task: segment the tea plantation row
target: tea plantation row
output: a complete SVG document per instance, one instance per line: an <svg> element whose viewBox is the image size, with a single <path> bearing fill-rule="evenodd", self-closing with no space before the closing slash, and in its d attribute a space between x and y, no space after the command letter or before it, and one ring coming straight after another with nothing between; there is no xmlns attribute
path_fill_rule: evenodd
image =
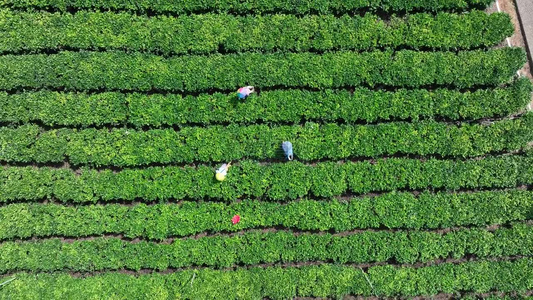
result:
<svg viewBox="0 0 533 300"><path fill-rule="evenodd" d="M202 56L187 56L168 58L150 54L115 52L62 52L50 55L0 55L0 89L7 90L30 88L59 88L67 90L88 90L175 91L198 92L216 89L234 91L236 87L246 84L258 86L262 88L284 87L332 88L367 85L371 86L380 85L395 87L424 87L430 85L444 85L462 88L507 83L516 72L527 60L523 48L502 48L504 49L449 52L423 52L406 50L396 51L374 51L361 53L346 51L321 54L307 53L276 53L272 54L250 53Z"/></svg>
<svg viewBox="0 0 533 300"><path fill-rule="evenodd" d="M0 144L5 145L0 154L0 160L10 162L58 162L66 160L75 165L120 166L138 166L152 163L215 162L245 159L264 159L283 158L281 151L281 143L286 140L292 141L297 159L308 161L322 159L341 159L357 157L378 157L382 155L405 154L413 154L424 155L435 154L448 157L470 157L503 151L521 150L533 139L533 114L529 113L520 118L495 122L491 125L465 124L459 126L429 121L411 123L397 122L374 125L364 125L356 126L348 125L307 123L302 126L237 125L202 127L187 127L177 131L173 129L157 129L146 131L139 131L128 129L118 129L110 131L106 129L63 129L43 131L37 125L24 125L15 129L0 128Z"/></svg>
<svg viewBox="0 0 533 300"><path fill-rule="evenodd" d="M67 206L56 204L19 203L0 207L0 226L4 229L0 233L0 240L19 238L60 236L73 238L106 234L123 235L128 238L144 238L152 240L159 240L179 236L188 236L205 232L219 232L224 233L256 228L278 228L343 232L356 229L383 228L433 229L460 226L485 226L493 224L504 224L513 221L522 221L530 219L533 206L533 191L510 189L478 192L468 192L454 193L442 192L434 193L424 192L417 196L410 193L393 192L374 197L352 198L344 200L313 200L305 199L283 203L247 200L237 203L191 202L125 206L120 204ZM242 222L233 225L227 220L236 214L240 214ZM151 220L151 222L142 222L138 220Z"/></svg>
<svg viewBox="0 0 533 300"><path fill-rule="evenodd" d="M423 89L401 89L394 91L373 90L365 88L358 88L352 91L340 90L313 91L305 90L282 90L262 91L259 96L253 95L244 102L237 104L234 93L224 93L204 94L196 96L184 96L177 94L154 94L109 92L97 93L70 93L47 91L27 92L12 94L0 92L0 121L14 124L36 121L49 126L88 126L101 125L156 126L223 123L253 123L258 121L279 122L300 122L310 120L330 122L341 120L348 122L373 122L394 119L444 118L452 120L477 119L503 116L521 111L531 100L532 84L528 79L522 78L513 82L508 86L461 92L457 90L439 89L431 91Z"/></svg>
<svg viewBox="0 0 533 300"><path fill-rule="evenodd" d="M175 17L149 17L122 13L80 12L75 14L19 13L8 10L0 10L0 51L35 51L66 48L73 49L96 49L138 51L150 51L165 54L205 54L218 52L220 48L225 52L240 52L254 50L271 51L275 50L288 51L364 50L386 47L400 47L441 49L470 48L493 46L513 33L513 26L507 14L489 14L479 11L462 14L439 13L435 16L428 14L413 14L403 18L394 18L387 22L374 15L337 18L331 15L297 17L293 15L239 16L208 14Z"/></svg>
<svg viewBox="0 0 533 300"><path fill-rule="evenodd" d="M311 166L296 162L265 165L250 161L242 161L239 165L233 166L225 182L217 183L214 178L214 168L209 166L185 167L152 167L140 169L127 169L117 172L108 169L101 171L83 168L80 174L72 170L64 168L4 167L0 168L0 201L34 201L52 197L58 201L88 202L121 200L128 201L138 200L143 201L189 199L220 199L231 201L244 197L261 197L265 200L288 200L309 195L320 197L330 197L344 194L348 192L359 193L405 189L443 188L452 190L463 188L494 188L515 187L533 182L533 157L531 151L526 155L507 155L468 160L407 159L403 158L379 159L374 162L345 163L325 162Z"/></svg>

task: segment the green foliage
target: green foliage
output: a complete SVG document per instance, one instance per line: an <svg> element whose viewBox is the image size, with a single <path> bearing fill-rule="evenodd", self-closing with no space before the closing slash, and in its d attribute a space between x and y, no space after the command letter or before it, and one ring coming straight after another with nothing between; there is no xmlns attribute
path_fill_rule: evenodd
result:
<svg viewBox="0 0 533 300"><path fill-rule="evenodd" d="M530 100L532 85L527 78L512 81L527 59L522 48L495 47L515 29L508 14L481 12L492 0L79 0L0 0L0 53L0 74L0 272L13 281L0 287L0 299L246 299L341 298L346 295L403 298L444 294L473 296L495 291L515 294L533 290L533 192L529 188L533 181L533 113L517 114ZM281 163L281 141L291 140L298 161ZM232 91L243 85L255 85L260 91L241 102ZM234 162L224 182L214 180L215 167L228 160ZM241 222L233 226L231 216L241 215ZM430 263L423 268L401 264ZM447 258L459 259L452 264L439 262ZM66 168L49 164L66 162ZM363 270L359 264L374 264ZM141 269L153 271L128 274Z"/></svg>
<svg viewBox="0 0 533 300"><path fill-rule="evenodd" d="M355 193L367 193L373 191L390 191L402 189L444 188L454 190L461 188L491 188L514 187L523 184L531 184L533 179L533 156L506 155L461 161L431 159L425 160L396 158L379 159L374 162L344 163L325 162L310 166L295 161L281 164L269 164L265 165L249 161L243 161L239 164L231 167L225 182L217 182L214 178L215 166L179 167L152 167L141 169L128 169L118 172L107 170L100 171L84 168L79 175L69 169L22 167L0 167L0 201L22 200L29 201L52 197L59 201L89 202L119 200L137 200L148 201L178 199L217 199L232 200L244 197L260 197L273 200L287 200L308 195L328 197L350 192ZM335 189L322 184L329 181L337 183Z"/></svg>
<svg viewBox="0 0 533 300"><path fill-rule="evenodd" d="M185 1L163 0L140 0L134 1L124 0L1 0L0 5L15 8L52 8L64 11L68 9L104 9L137 11L141 12L152 11L159 13L175 13L182 14L194 12L198 13L207 11L243 13L262 13L283 12L303 14L310 13L346 13L354 10L367 9L393 11L401 11L424 10L428 11L451 10L463 10L472 7L482 8L488 6L493 0L315 0L311 1L289 0L221 0L214 1L192 0Z"/></svg>
<svg viewBox="0 0 533 300"><path fill-rule="evenodd" d="M237 125L201 127L185 127L178 131L171 129L138 130L126 129L63 129L44 131L35 125L24 125L14 129L0 128L1 160L9 162L56 162L66 160L75 165L120 166L138 166L152 163L203 162L216 162L246 159L284 159L280 144L285 140L292 141L297 159L305 161L321 159L340 159L358 157L375 157L400 153L425 155L436 154L448 157L471 157L493 152L526 148L528 144L533 138L533 114L529 113L520 118L495 122L490 125L471 124L453 125L431 121L425 121L410 123L396 122L374 125L347 125L306 123L302 126Z"/></svg>
<svg viewBox="0 0 533 300"><path fill-rule="evenodd" d="M402 263L426 262L448 257L459 258L470 255L482 258L500 256L533 255L533 227L523 224L519 224L507 229L501 229L491 232L481 229L465 229L443 234L421 231L399 231L395 232L379 231L369 231L361 233L336 236L329 234L305 234L295 235L290 232L281 231L273 233L252 232L233 236L217 236L192 239L175 240L171 243L158 243L142 241L133 243L115 238L97 238L93 240L63 242L59 239L21 242L5 242L0 245L0 273L19 271L46 272L62 270L79 271L94 271L128 269L132 270L151 269L162 271L171 268L180 268L192 266L206 266L218 268L265 263L281 263L319 261L325 261L337 263L368 263L394 261Z"/></svg>
<svg viewBox="0 0 533 300"><path fill-rule="evenodd" d="M377 266L369 268L367 277L374 287L373 291L361 270L354 267L324 264L319 266L254 268L246 269L239 268L227 271L206 269L177 271L169 274L152 273L137 276L118 273L106 273L85 277L73 277L65 273L15 274L18 279L0 289L0 299L99 299L103 298L124 299L258 299L264 298L275 299L290 299L294 297L341 297L348 294L369 296L375 293L379 296L397 296L434 295L440 292L449 293L468 291L483 293L493 290L498 290L502 292L523 291L533 288L533 258L525 258L512 261L483 261L454 264L449 263L417 268L409 267ZM411 284L405 284L407 278Z"/></svg>
<svg viewBox="0 0 533 300"><path fill-rule="evenodd" d="M39 121L47 125L83 126L108 124L115 125L124 124L136 127L191 124L207 124L223 122L236 123L251 123L259 120L271 122L301 122L305 120L318 120L331 121L344 120L349 122L358 121L373 122L392 119L410 119L442 117L454 120L473 119L506 115L514 113L527 105L531 100L532 83L526 78L521 78L507 87L461 92L457 90L439 89L432 91L421 89L400 89L394 92L382 91L375 91L365 88L357 88L353 92L332 90L321 91L285 90L263 91L260 96L252 95L243 102L238 102L235 95L218 93L184 97L174 94L145 94L137 93L125 94L116 92L90 93L67 93L47 91L26 92L14 94L0 93L0 122L25 123L31 121Z"/></svg>
<svg viewBox="0 0 533 300"><path fill-rule="evenodd" d="M208 14L173 17L161 16L155 17L139 16L126 13L98 12L79 12L75 14L38 12L15 12L8 10L0 10L0 51L39 51L45 49L61 49L65 47L77 49L99 49L137 51L151 51L164 54L204 54L217 52L221 49L230 52L241 52L253 50L272 51L278 50L285 51L370 50L379 47L400 47L444 49L485 47L495 45L512 34L514 29L509 16L502 13L487 14L479 11L463 14L439 13L435 16L430 14L415 14L402 18L394 17L389 26L375 15L335 17L331 15L298 17L293 15L240 16Z"/></svg>
<svg viewBox="0 0 533 300"><path fill-rule="evenodd" d="M425 192L416 197L412 194L394 192L374 197L354 198L347 202L334 199L330 201L301 200L284 204L274 202L246 200L230 204L210 202L184 202L180 204L165 204L124 206L116 204L80 206L76 207L53 204L11 204L0 207L0 239L58 236L73 237L106 234L122 234L129 238L163 239L176 236L186 236L204 232L231 232L247 229L279 226L303 230L333 230L338 232L356 229L379 228L383 227L416 229L425 228L447 228L455 226L479 226L531 219L533 208L533 192L517 190L465 193L451 193L441 192L434 194ZM230 222L231 217L236 214L241 215L241 222L235 225Z"/></svg>
<svg viewBox="0 0 533 300"><path fill-rule="evenodd" d="M233 90L240 86L247 84L263 88L272 87L294 87L333 88L366 85L373 86L380 85L400 87L417 87L431 85L444 85L462 88L483 85L496 85L508 82L515 73L527 60L523 48L503 48L494 50L451 52L422 52L406 50L398 51L374 51L361 53L345 51L326 53L322 55L310 53L276 53L272 54L250 53L202 56L188 56L168 58L149 54L114 52L62 52L50 55L10 55L0 56L0 89L41 88L63 88L67 90L89 90L102 89L142 91L180 91L197 92L212 89Z"/></svg>

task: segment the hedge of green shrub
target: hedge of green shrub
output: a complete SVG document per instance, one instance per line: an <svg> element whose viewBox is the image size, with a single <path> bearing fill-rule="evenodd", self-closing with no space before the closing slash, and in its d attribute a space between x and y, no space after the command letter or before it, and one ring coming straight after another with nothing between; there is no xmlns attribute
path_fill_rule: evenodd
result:
<svg viewBox="0 0 533 300"><path fill-rule="evenodd" d="M211 202L184 202L178 205L169 203L163 204L126 206L118 204L71 206L53 204L19 203L0 206L0 239L60 236L73 238L105 234L121 234L129 238L146 238L152 240L160 240L171 237L192 235L204 232L233 232L245 229L279 227L290 229L330 231L340 232L357 229L380 228L406 228L413 229L428 228L432 229L459 226L481 226L526 220L532 217L533 207L533 192L518 190L451 193L442 192L436 193L424 192L416 197L411 193L393 192L374 197L352 198L348 201L340 201L336 199L321 201L305 199L284 204L274 202L246 200L231 204ZM231 222L231 217L236 214L240 215L242 221L234 226Z"/></svg>
<svg viewBox="0 0 533 300"><path fill-rule="evenodd" d="M229 299L290 299L294 297L341 297L348 294L369 296L373 295L394 297L399 296L434 295L438 293L454 293L466 291L477 293L484 293L494 290L502 292L523 291L533 288L533 258L524 258L512 261L477 261L454 264L447 263L418 268L408 267L396 267L389 265L370 267L366 274L356 267L324 264L317 266L254 268L247 269L239 268L227 271L205 269L180 271L167 274L156 273L137 275L117 273L106 273L89 276L74 277L65 273L40 274L14 273L16 279L0 289L0 299L94 299L119 297L125 299L149 298L154 299L212 299L216 298ZM14 276L8 276L0 279L2 282Z"/></svg>
<svg viewBox="0 0 533 300"><path fill-rule="evenodd" d="M527 60L523 48L506 48L501 49L452 52L424 52L407 50L395 51L374 51L361 53L346 51L322 54L304 53L276 53L272 54L250 53L202 56L188 56L168 58L149 54L114 52L61 52L57 54L15 55L0 56L0 89L47 88L59 88L67 90L81 90L182 91L197 92L215 89L222 90L235 90L242 85L253 85L261 88L284 87L333 88L366 85L373 86L380 85L398 87L418 87L432 85L455 86L461 88L484 85L497 85L508 82Z"/></svg>
<svg viewBox="0 0 533 300"><path fill-rule="evenodd" d="M522 78L505 87L501 87L462 92L457 90L439 89L431 91L423 89L400 89L396 91L376 91L365 88L357 88L352 92L344 90L311 91L301 90L283 90L263 91L260 96L253 95L239 104L234 93L228 94L218 93L193 96L183 96L175 94L154 94L107 92L99 93L69 93L48 91L26 92L11 94L0 91L0 122L25 123L32 121L38 121L51 126L127 125L136 127L191 124L234 123L253 123L258 121L273 122L301 122L305 120L321 120L329 122L340 120L350 122L363 121L372 122L395 119L444 118L452 120L475 119L509 115L523 109L531 100L532 83L526 78Z"/></svg>
<svg viewBox="0 0 533 300"><path fill-rule="evenodd" d="M463 229L444 234L421 231L399 231L395 232L373 231L337 236L329 234L307 234L295 235L290 232L282 231L271 233L253 232L231 236L216 236L193 239L174 240L170 243L158 243L142 241L134 243L115 238L98 238L91 240L63 242L59 239L27 241L3 242L0 246L0 273L19 271L46 272L61 271L93 271L126 269L130 270L151 269L160 271L193 266L205 266L217 268L268 263L282 263L320 261L339 263L368 263L393 261L399 263L426 262L449 257L458 259L468 255L482 258L520 255L529 256L533 254L533 227L523 224L517 224L509 228L505 228L490 232L484 229Z"/></svg>
<svg viewBox="0 0 533 300"><path fill-rule="evenodd" d="M233 200L243 197L261 197L265 200L288 200L309 195L320 197L328 197L347 193L367 193L373 191L389 191L403 189L443 188L453 190L464 188L497 188L512 187L533 182L533 156L530 151L528 155L507 155L462 161L430 159L425 160L398 158L381 159L356 163L350 162L345 163L325 162L310 166L295 161L281 164L262 164L251 161L243 161L231 168L226 180L222 183L215 181L214 172L217 166L175 167L152 167L141 169L127 169L117 172L110 170L81 169L79 173L68 168L0 167L0 201L29 201L52 198L58 201L88 202L121 200L130 201L136 200L147 201L185 199L208 199Z"/></svg>
<svg viewBox="0 0 533 300"><path fill-rule="evenodd" d="M214 1L192 0L178 2L171 0L140 0L133 2L129 0L1 0L0 5L15 8L37 8L56 9L64 11L76 9L130 10L130 11L185 14L186 13L199 13L207 11L243 13L262 13L283 12L304 14L309 13L345 13L355 10L368 9L392 11L402 11L425 10L429 11L450 10L463 10L472 7L482 8L487 6L494 0L317 0L311 1L289 0L222 0Z"/></svg>
<svg viewBox="0 0 533 300"><path fill-rule="evenodd" d="M396 122L373 125L348 125L307 123L303 125L281 126L257 125L242 126L234 124L226 126L194 127L185 127L177 131L173 129L136 130L132 129L56 129L44 131L36 125L23 125L14 129L4 127L0 128L0 144L2 148L0 160L8 162L58 162L66 160L75 165L118 166L140 166L155 163L163 164L189 162L216 162L246 159L284 159L281 147L282 141L291 141L294 146L295 158L305 161L323 159L342 159L360 157L377 157L396 154L439 155L446 157L472 157L502 151L510 151L525 148L533 138L533 113L529 113L520 118L495 122L489 125L475 124L450 125L433 121L424 121L412 123Z"/></svg>
<svg viewBox="0 0 533 300"><path fill-rule="evenodd" d="M389 24L375 15L335 17L331 15L297 17L292 15L240 16L209 14L180 16L176 18L163 16L156 17L140 16L124 13L98 12L58 13L36 12L16 12L9 10L0 10L0 52L36 51L65 48L90 50L95 49L138 51L147 51L165 54L204 54L217 52L221 49L226 52L240 52L253 50L266 51L315 51L338 50L368 50L385 47L400 48L464 49L494 46L513 33L514 29L509 15L501 13L487 14L481 11L462 14L439 13L435 16L430 14L413 14L402 18L394 17Z"/></svg>

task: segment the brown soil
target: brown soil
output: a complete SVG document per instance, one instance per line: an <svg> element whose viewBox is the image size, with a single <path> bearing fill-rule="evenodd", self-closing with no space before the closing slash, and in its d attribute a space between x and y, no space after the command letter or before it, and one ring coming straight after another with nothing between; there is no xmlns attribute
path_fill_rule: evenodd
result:
<svg viewBox="0 0 533 300"><path fill-rule="evenodd" d="M450 300L461 299L465 296L474 296L480 298L487 298L492 296L501 297L508 296L513 298L519 295L528 297L533 295L533 290L529 290L521 292L504 292L494 291L482 293L473 293L469 292L455 293L439 293L435 295L427 296L403 297L383 297L369 296L369 297L349 295L343 297L343 300L372 300L389 299L402 300L406 299L413 300L443 300L445 299ZM296 297L292 300L328 300L333 298L307 297ZM266 298L263 300L271 300Z"/></svg>

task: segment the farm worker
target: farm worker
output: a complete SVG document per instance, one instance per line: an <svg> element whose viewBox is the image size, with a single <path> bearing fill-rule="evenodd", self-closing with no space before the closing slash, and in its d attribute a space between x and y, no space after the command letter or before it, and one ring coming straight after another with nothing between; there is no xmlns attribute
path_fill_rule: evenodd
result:
<svg viewBox="0 0 533 300"><path fill-rule="evenodd" d="M221 165L219 169L216 170L215 178L219 181L224 181L226 177L228 170L231 165L231 161L230 163L224 164Z"/></svg>
<svg viewBox="0 0 533 300"><path fill-rule="evenodd" d="M240 218L241 219L239 215L234 215L232 219L232 224L235 225L240 222Z"/></svg>
<svg viewBox="0 0 533 300"><path fill-rule="evenodd" d="M284 141L282 144L282 148L288 160L291 161L293 158L293 150L292 143L288 141Z"/></svg>
<svg viewBox="0 0 533 300"><path fill-rule="evenodd" d="M239 99L244 99L250 95L252 93L254 93L254 87L252 86L245 86L247 87L242 87L238 89L238 95Z"/></svg>

